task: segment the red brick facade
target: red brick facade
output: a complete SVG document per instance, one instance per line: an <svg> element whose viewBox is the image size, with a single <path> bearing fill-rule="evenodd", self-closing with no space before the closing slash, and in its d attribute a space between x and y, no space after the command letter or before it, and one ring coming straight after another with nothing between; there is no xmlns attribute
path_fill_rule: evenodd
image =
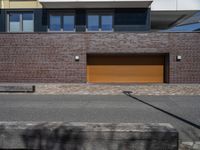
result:
<svg viewBox="0 0 200 150"><path fill-rule="evenodd" d="M200 83L200 33L123 33L114 33L23 33L0 33L0 82L21 82L26 83L30 82L45 83L86 83L86 66L87 62L86 60L87 54L141 54L145 53L150 54L162 53L169 54L169 83ZM181 55L183 59L180 61L176 61L176 56ZM75 61L74 56L80 56L80 61Z"/></svg>

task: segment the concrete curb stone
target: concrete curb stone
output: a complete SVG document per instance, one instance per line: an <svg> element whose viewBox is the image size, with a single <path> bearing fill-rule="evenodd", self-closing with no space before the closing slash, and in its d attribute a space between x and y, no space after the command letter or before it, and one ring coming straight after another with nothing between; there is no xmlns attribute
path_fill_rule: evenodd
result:
<svg viewBox="0 0 200 150"><path fill-rule="evenodd" d="M76 149L77 150L130 150L159 150L163 149L168 150L178 150L178 132L169 124L156 124L122 123L118 124L104 123L75 123L53 122L0 122L0 149L32 149L55 150L59 150L63 149L72 150Z"/></svg>

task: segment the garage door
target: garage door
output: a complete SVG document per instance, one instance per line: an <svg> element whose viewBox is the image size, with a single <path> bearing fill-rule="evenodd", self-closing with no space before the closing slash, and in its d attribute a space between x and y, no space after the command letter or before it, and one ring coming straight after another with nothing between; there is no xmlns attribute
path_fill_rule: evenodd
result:
<svg viewBox="0 0 200 150"><path fill-rule="evenodd" d="M101 55L92 55L87 57L87 81L91 83L163 83L164 81L164 56L152 55L147 55L121 56L105 55L107 56Z"/></svg>

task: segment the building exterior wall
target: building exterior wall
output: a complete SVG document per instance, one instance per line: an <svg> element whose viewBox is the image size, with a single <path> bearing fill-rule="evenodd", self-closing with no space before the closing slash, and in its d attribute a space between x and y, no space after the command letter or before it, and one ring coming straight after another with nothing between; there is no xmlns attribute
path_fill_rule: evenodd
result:
<svg viewBox="0 0 200 150"><path fill-rule="evenodd" d="M166 18L158 11L159 15L158 20L151 20L151 9L146 7L140 8L118 8L81 8L77 7L68 9L50 8L46 8L37 0L0 0L0 82L22 82L55 83L87 83L86 69L87 63L87 56L94 54L146 54L150 56L150 54L166 54L165 80L169 83L200 83L200 33L154 33L148 32L151 28L151 21L156 21L159 27ZM67 33L62 30L49 32L49 18L50 14L58 14L58 11L62 15L73 11L75 31L74 33L69 32ZM93 33L87 31L87 15L92 12L97 15L107 12L112 18L112 29L107 32L99 33L103 30L100 29ZM171 0L167 3L162 0L155 0L152 5L152 9L156 11L155 6L166 12L172 8L177 10L181 9L177 6L173 6L179 4L179 0ZM20 29L17 30L18 33L4 33L11 31L10 19L11 13L20 13ZM29 26L33 27L30 32L23 33L22 14L28 12L33 16L30 20L34 22ZM182 56L182 60L177 62L176 58L178 55ZM80 61L75 61L75 56L80 56ZM193 0L192 3L197 2L197 0ZM143 32L137 33L135 31L141 31ZM61 22L65 19L61 19ZM99 26L101 21L99 20Z"/></svg>
<svg viewBox="0 0 200 150"><path fill-rule="evenodd" d="M144 8L115 9L48 9L32 8L34 9L29 8L23 9L24 8L18 9L13 9L9 8L11 9L0 9L0 22L1 20L0 28L0 32L7 32L6 26L8 21L7 14L9 14L9 12L32 12L34 16L34 32L47 32L48 30L48 24L49 16L51 13L62 12L60 13L65 13L69 11L73 11L75 16L75 24L76 32L84 32L86 31L87 21L87 11L94 10L98 13L98 12L109 11L113 14L114 21L113 24L113 30L117 32L124 31L146 31L150 30L150 9ZM131 17L135 19L133 20L135 21L126 23L126 22ZM130 15L130 17L122 16L124 15ZM125 21L125 25L124 23L123 21Z"/></svg>
<svg viewBox="0 0 200 150"><path fill-rule="evenodd" d="M164 54L169 54L169 83L200 83L200 64L199 66L200 58L200 33L127 33L123 32L121 33L70 33L66 34L62 33L26 33L22 34L6 33L0 33L0 82L22 82L26 83L31 82L56 83L86 83L86 60L88 54ZM177 54L182 56L182 61L176 61ZM75 56L80 56L80 61L75 61Z"/></svg>

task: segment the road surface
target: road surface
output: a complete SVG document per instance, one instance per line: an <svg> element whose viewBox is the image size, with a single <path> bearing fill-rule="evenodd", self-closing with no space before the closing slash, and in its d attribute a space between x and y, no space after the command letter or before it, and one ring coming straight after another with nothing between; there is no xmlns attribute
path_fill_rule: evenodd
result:
<svg viewBox="0 0 200 150"><path fill-rule="evenodd" d="M0 94L0 121L55 121L78 122L94 122L117 123L121 122L128 123L170 123L179 131L181 140L186 141L200 141L200 129L197 128L200 126L200 96L136 96L138 99L143 101L143 102L125 95L115 96L103 96L63 95L38 95L26 94L22 95L12 94L5 94L7 95ZM173 117L173 115L180 117L180 118ZM169 116L168 112L171 114L174 114ZM189 122L193 124L187 123Z"/></svg>

